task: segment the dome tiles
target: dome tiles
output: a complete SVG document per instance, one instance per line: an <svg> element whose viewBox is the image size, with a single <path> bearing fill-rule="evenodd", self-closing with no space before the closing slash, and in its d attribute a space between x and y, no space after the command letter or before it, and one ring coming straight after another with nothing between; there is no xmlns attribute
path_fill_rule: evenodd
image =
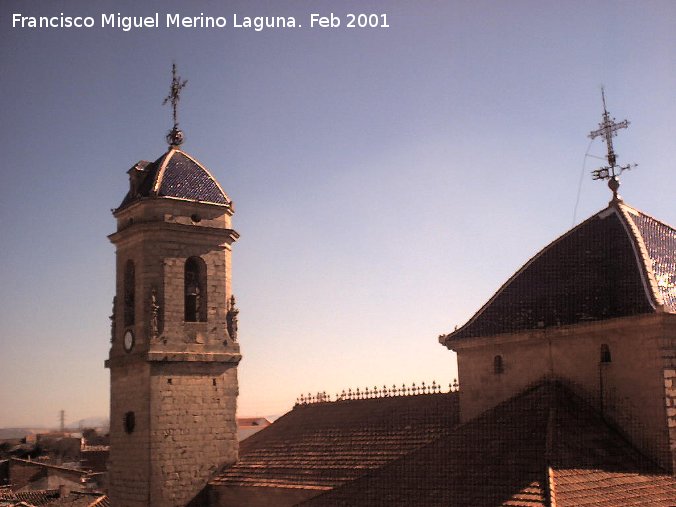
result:
<svg viewBox="0 0 676 507"><path fill-rule="evenodd" d="M172 147L153 163L141 161L129 171L132 179L132 187L118 209L120 209L137 200L149 197L163 197L202 202L227 206L231 206L231 201L218 183L204 166L191 156L176 147Z"/></svg>
<svg viewBox="0 0 676 507"><path fill-rule="evenodd" d="M511 277L479 311L463 326L451 333L440 337L441 343L475 337L482 337L635 315L660 312L676 313L676 230L669 226L619 201L613 201L609 206L561 236L538 253Z"/></svg>

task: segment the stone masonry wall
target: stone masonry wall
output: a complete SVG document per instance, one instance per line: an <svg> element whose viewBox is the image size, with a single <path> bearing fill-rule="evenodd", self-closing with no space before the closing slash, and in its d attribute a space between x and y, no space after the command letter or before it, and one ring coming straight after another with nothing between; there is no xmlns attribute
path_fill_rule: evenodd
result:
<svg viewBox="0 0 676 507"><path fill-rule="evenodd" d="M156 240L149 248L149 255L161 255L163 259L163 273L162 280L158 288L162 310L162 324L161 339L155 348L167 345L169 350L216 352L221 351L228 340L226 329L227 300L230 294L230 282L229 269L230 252L229 248L210 245L202 245L196 242L187 243L183 238L164 238L161 242ZM192 256L199 257L205 262L207 270L207 322L184 322L184 277L186 260Z"/></svg>
<svg viewBox="0 0 676 507"><path fill-rule="evenodd" d="M234 463L237 458L236 404L237 396L237 367L216 363L157 363L152 365L151 386L151 417L150 451L152 488L149 506L174 507L184 506L202 490L211 476L220 466Z"/></svg>
<svg viewBox="0 0 676 507"><path fill-rule="evenodd" d="M135 321L134 328L137 349L147 349L168 344L167 351L221 351L227 337L226 326L227 301L231 293L231 249L227 235L230 225L230 216L223 208L197 203L158 200L131 207L118 217L118 232L110 237L117 246L116 333L110 356L125 355L121 344L124 331L124 270L127 260L134 261L136 273ZM192 256L201 257L207 265L207 323L184 323L184 272L186 259ZM154 288L160 309L160 339L151 344L151 295ZM202 216L200 223L191 223L190 215Z"/></svg>
<svg viewBox="0 0 676 507"><path fill-rule="evenodd" d="M664 336L663 315L646 315L562 328L552 328L510 335L500 335L486 339L469 340L457 346L460 389L461 419L467 421L546 377L563 379L593 406L603 413L606 418L619 426L635 445L667 470L672 467L665 407L663 365L658 345ZM600 344L606 344L610 347L612 361L606 365L600 362ZM493 361L496 354L503 357L504 371L498 374L494 373Z"/></svg>
<svg viewBox="0 0 676 507"><path fill-rule="evenodd" d="M664 369L665 401L667 416L667 420L669 435L670 450L671 454L672 473L676 473L676 369Z"/></svg>
<svg viewBox="0 0 676 507"><path fill-rule="evenodd" d="M669 439L669 448L672 474L676 475L676 316L672 317L666 323L663 337L660 342L660 349L664 366L663 374L665 397L664 396L667 422L667 428Z"/></svg>
<svg viewBox="0 0 676 507"><path fill-rule="evenodd" d="M229 338L226 325L227 303L230 293L230 245L238 235L229 229L231 212L223 207L185 201L157 199L133 204L118 214L118 232L110 236L117 249L117 294L115 331L108 364L111 370L111 439L110 492L113 505L123 507L160 507L185 506L202 490L217 467L232 463L237 459L236 403L238 387L236 366L239 359L239 345ZM206 266L207 322L185 322L184 274L186 260L191 256L200 257ZM133 325L135 345L130 354L123 350L122 340L125 331L123 318L124 270L128 258L135 263L135 321ZM130 435L123 431L124 413L134 410L137 429ZM151 323L153 318L152 299L153 289L159 309L159 332L154 335Z"/></svg>
<svg viewBox="0 0 676 507"><path fill-rule="evenodd" d="M149 376L150 366L143 361L119 367L111 368L111 396L109 477L111 505L129 507L147 507L150 493L149 487L150 479L149 459L150 447L149 419L150 415ZM135 430L129 434L124 430L124 419L126 412L134 412L135 422Z"/></svg>

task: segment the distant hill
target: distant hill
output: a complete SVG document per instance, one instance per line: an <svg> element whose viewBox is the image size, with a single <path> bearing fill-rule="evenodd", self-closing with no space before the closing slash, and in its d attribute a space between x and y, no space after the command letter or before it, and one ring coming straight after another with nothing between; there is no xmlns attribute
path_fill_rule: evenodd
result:
<svg viewBox="0 0 676 507"><path fill-rule="evenodd" d="M29 428L23 427L18 428L0 428L0 440L13 439L17 439L24 438L27 434L34 433L38 433L48 431L48 429L43 427L39 428L33 427Z"/></svg>
<svg viewBox="0 0 676 507"><path fill-rule="evenodd" d="M109 428L109 418L105 417L90 417L68 424L67 427L72 429L77 428Z"/></svg>
<svg viewBox="0 0 676 507"><path fill-rule="evenodd" d="M33 426L31 427L0 428L0 440L23 438L28 434L32 433L36 434L39 433L56 432L60 429L56 426L49 427L43 426ZM76 432L84 428L103 428L107 430L109 426L109 419L106 417L91 417L72 422L66 424L66 431Z"/></svg>

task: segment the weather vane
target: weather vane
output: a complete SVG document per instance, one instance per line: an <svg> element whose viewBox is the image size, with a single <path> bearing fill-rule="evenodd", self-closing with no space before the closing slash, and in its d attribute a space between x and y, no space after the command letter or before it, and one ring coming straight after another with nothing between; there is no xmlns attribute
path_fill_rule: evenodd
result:
<svg viewBox="0 0 676 507"><path fill-rule="evenodd" d="M178 103L180 99L180 92L187 85L187 80L181 81L181 78L177 75L175 62L172 65L172 80L170 94L164 99L163 104L171 103L173 112L173 127L169 132L166 137L167 142L172 146L178 146L184 142L184 135L182 131L178 129L177 110Z"/></svg>
<svg viewBox="0 0 676 507"><path fill-rule="evenodd" d="M608 166L602 167L591 172L594 180L607 179L609 188L613 191L613 200L619 200L618 190L620 185L619 176L622 172L636 166L638 164L628 164L624 166L618 166L616 162L617 158L613 145L612 138L617 135L617 131L628 127L629 121L627 120L617 123L607 110L605 98L604 87L601 87L604 112L602 117L603 119L597 130L590 132L589 136L592 140L599 136L603 136L607 146L607 156Z"/></svg>

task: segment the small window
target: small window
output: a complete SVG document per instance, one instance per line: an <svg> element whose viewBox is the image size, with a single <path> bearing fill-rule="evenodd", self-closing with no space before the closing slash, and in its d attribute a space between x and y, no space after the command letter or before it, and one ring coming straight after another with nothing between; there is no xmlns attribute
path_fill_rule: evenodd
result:
<svg viewBox="0 0 676 507"><path fill-rule="evenodd" d="M501 355L496 355L494 358L493 367L494 365L494 374L500 374L504 373L504 366L503 359Z"/></svg>
<svg viewBox="0 0 676 507"><path fill-rule="evenodd" d="M128 260L125 266L124 279L124 323L125 327L133 325L135 322L135 268L133 260Z"/></svg>
<svg viewBox="0 0 676 507"><path fill-rule="evenodd" d="M608 345L606 344L602 344L600 348L600 362L603 363L611 363L612 361L610 349Z"/></svg>
<svg viewBox="0 0 676 507"><path fill-rule="evenodd" d="M135 427L135 416L134 412L131 411L124 414L124 429L127 434L131 434L134 431Z"/></svg>
<svg viewBox="0 0 676 507"><path fill-rule="evenodd" d="M199 257L191 257L186 260L185 267L184 290L185 322L205 322L207 314L206 309L207 298L206 263Z"/></svg>

